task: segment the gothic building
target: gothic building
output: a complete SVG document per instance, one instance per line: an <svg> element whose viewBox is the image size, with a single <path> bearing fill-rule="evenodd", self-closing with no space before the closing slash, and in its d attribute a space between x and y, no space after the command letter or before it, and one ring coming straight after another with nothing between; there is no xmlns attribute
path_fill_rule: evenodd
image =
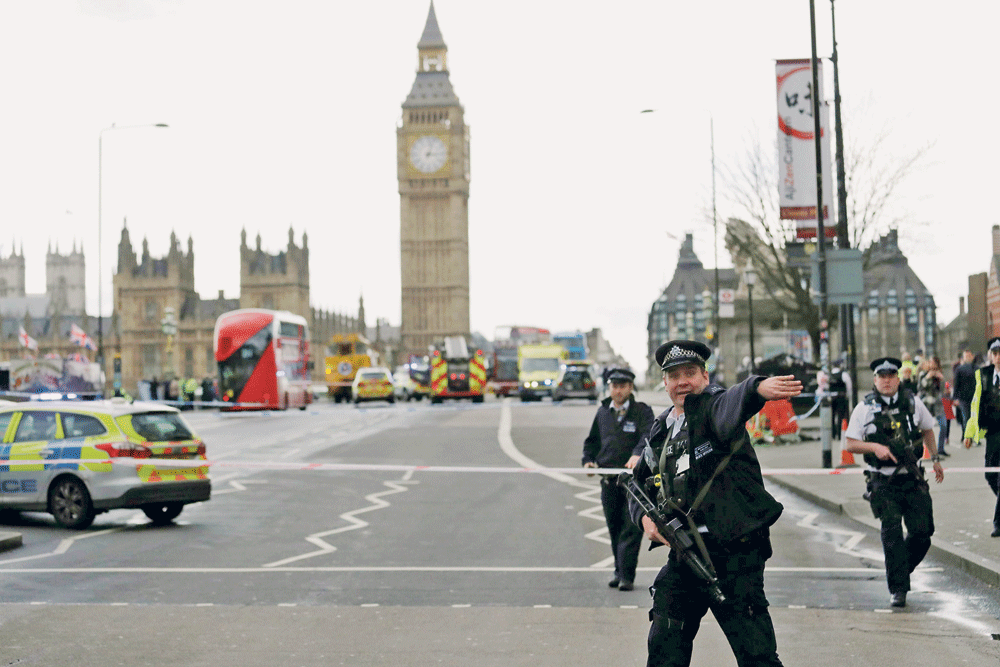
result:
<svg viewBox="0 0 1000 667"><path fill-rule="evenodd" d="M195 289L193 240L188 238L185 252L175 234L171 233L169 250L163 258L150 257L147 240L143 239L141 255L135 254L127 227L123 227L118 253L118 266L114 279L115 308L113 342L104 344L122 356L123 386L131 390L140 379L171 377L203 377L217 375L213 349L214 322L221 313L239 308L261 308L285 310L304 316L310 325L311 355L314 363L313 380L322 381L326 343L333 334L363 330L363 301L358 318L310 308L308 236L303 234L301 247L295 243L293 230L289 230L288 244L285 249L273 254L263 250L259 233L254 248L248 247L245 229L241 234L240 257L240 297L227 299L221 290L216 298L202 299ZM168 308L172 308L177 322L177 331L169 355L162 323Z"/></svg>
<svg viewBox="0 0 1000 667"><path fill-rule="evenodd" d="M38 341L40 348L63 355L80 349L69 342L70 328L74 323L91 332L96 331L97 321L85 315L85 262L83 252L74 241L72 249L68 254L61 254L58 247L49 247L46 254L46 293L29 295L26 291L26 266L23 250L12 250L9 257L0 257L0 360L20 357L23 349L17 336L22 326L27 334Z"/></svg>
<svg viewBox="0 0 1000 667"><path fill-rule="evenodd" d="M151 256L146 238L136 253L127 225L123 225L117 256L117 268L113 278L112 315L101 324L107 379L111 385L114 357L120 354L123 388L133 393L139 379L215 376L217 372L213 349L214 323L220 314L230 310L250 307L286 310L305 316L310 326L314 381L322 382L326 343L334 333L365 331L363 299L356 317L310 307L308 238L304 233L299 247L290 228L287 248L273 254L263 250L259 234L254 248L248 247L245 230L242 234L240 251L240 297L226 299L221 290L216 298L203 299L195 289L193 240L189 237L185 248L172 232L168 252L162 257ZM67 256L50 249L46 259L46 294L25 293L25 259L22 251L0 259L0 361L22 357L26 351L18 336L21 327L38 342L38 355L54 353L64 356L81 350L69 340L70 327L76 323L98 342L98 318L85 315L85 265L83 252L75 247ZM178 326L169 354L162 323L168 309L172 309Z"/></svg>
<svg viewBox="0 0 1000 667"><path fill-rule="evenodd" d="M419 42L417 72L411 91L402 105L402 118L397 130L397 168L400 199L401 261L401 334L403 351L426 354L428 345L446 336L470 334L469 305L469 255L468 206L470 175L469 130L464 121L464 111L449 79L446 47L431 3L424 30Z"/></svg>

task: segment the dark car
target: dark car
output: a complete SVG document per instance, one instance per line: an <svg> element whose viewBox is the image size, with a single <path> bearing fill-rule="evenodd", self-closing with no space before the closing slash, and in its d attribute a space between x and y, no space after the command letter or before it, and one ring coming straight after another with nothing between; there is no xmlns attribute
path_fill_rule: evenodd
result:
<svg viewBox="0 0 1000 667"><path fill-rule="evenodd" d="M817 375L821 367L788 353L780 353L761 361L755 366L755 374L767 377L785 375L792 375L803 384L802 394L791 399L792 404L796 414L801 414L809 410L815 402L815 395L818 385ZM747 377L749 371L743 371L737 374L737 381L741 381Z"/></svg>
<svg viewBox="0 0 1000 667"><path fill-rule="evenodd" d="M588 367L581 365L567 365L562 368L552 395L553 402L558 402L568 398L585 398L595 403L598 399L598 390L597 385Z"/></svg>

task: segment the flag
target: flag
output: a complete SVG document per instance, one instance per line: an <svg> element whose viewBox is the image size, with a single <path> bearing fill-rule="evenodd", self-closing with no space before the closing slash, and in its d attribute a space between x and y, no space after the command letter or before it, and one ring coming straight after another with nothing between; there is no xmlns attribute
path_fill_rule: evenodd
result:
<svg viewBox="0 0 1000 667"><path fill-rule="evenodd" d="M71 326L70 341L84 348L92 350L96 350L96 344L83 329L74 323Z"/></svg>
<svg viewBox="0 0 1000 667"><path fill-rule="evenodd" d="M19 328L19 338L22 346L27 348L31 350L38 350L38 344L36 340L27 334L22 324Z"/></svg>

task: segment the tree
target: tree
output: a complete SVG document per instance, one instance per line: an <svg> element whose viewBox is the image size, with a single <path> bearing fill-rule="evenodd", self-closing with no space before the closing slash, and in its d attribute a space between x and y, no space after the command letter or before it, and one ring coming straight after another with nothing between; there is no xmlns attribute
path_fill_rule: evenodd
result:
<svg viewBox="0 0 1000 667"><path fill-rule="evenodd" d="M771 151L763 151L757 133L753 134L743 155L721 171L722 195L738 216L729 218L725 232L725 243L738 270L752 263L763 287L772 297L777 307L809 332L815 350L819 350L820 318L819 308L812 300L809 271L789 266L786 245L795 239L795 221L779 219L778 200L777 144ZM876 239L889 228L898 226L903 218L895 214L894 197L898 187L920 164L931 148L930 144L922 146L899 158L889 151L891 131L884 127L872 139L851 143L845 147L845 162L848 224L851 246L864 250L864 268L868 269L873 257L867 250ZM831 306L825 316L828 321L835 319L836 308ZM836 178L835 173L824 174L824 178ZM834 211L837 202L831 202L828 209ZM836 225L832 215L829 224Z"/></svg>

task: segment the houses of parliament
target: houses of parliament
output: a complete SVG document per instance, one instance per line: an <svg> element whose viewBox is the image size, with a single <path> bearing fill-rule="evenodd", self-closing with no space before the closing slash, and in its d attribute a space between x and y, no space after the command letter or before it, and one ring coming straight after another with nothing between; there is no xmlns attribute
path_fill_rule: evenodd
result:
<svg viewBox="0 0 1000 667"><path fill-rule="evenodd" d="M240 292L238 298L226 298L221 291L215 298L203 298L194 287L194 242L189 236L185 247L172 231L167 254L151 257L145 238L137 250L125 222L121 230L111 300L112 314L101 322L106 377L112 378L112 358L120 354L123 387L130 392L141 379L170 377L197 378L217 375L213 347L214 326L218 315L241 307L286 310L304 316L310 325L314 380L322 381L326 345L333 333L372 332L366 327L363 298L356 314L328 312L311 307L308 235L303 233L299 244L289 228L287 247L272 253L262 248L259 234L251 247L244 229L240 242ZM464 111L449 79L446 48L432 2L417 47L416 77L402 104L401 118L397 128L397 184L400 201L401 310L401 352L426 354L429 345L451 335L470 335L468 202L470 175L469 129L464 120ZM80 350L69 339L70 328L76 323L97 341L98 318L85 312L84 254L75 244L66 255L50 247L46 255L46 294L26 294L23 247L0 259L0 360L22 357L24 350L18 336L21 327L39 343L38 355L55 352L63 356ZM174 311L178 329L170 356L161 323L169 307Z"/></svg>
<svg viewBox="0 0 1000 667"><path fill-rule="evenodd" d="M328 341L334 333L362 332L366 329L363 299L356 315L314 309L310 305L308 234L303 233L298 245L290 228L286 247L274 253L263 250L259 233L252 247L248 245L245 229L240 236L240 296L227 299L221 290L215 298L203 298L194 288L194 244L190 236L184 249L175 234L171 232L168 252L163 257L151 257L146 239L136 251L127 224L122 226L111 298L112 314L101 322L107 378L112 376L111 358L120 354L123 386L131 391L141 379L170 377L197 378L217 375L212 339L218 315L239 308L263 308L285 310L305 316L309 324L313 359L322 359ZM81 350L69 340L71 326L76 323L97 341L98 317L85 313L85 254L75 246L65 255L50 247L46 255L46 294L26 294L24 249L0 258L0 359L20 358L25 351L18 336L21 327L38 342L38 355L54 352L63 356ZM167 342L161 323L168 308L173 308L178 327L171 358L166 354ZM322 362L313 370L315 380L322 381Z"/></svg>

